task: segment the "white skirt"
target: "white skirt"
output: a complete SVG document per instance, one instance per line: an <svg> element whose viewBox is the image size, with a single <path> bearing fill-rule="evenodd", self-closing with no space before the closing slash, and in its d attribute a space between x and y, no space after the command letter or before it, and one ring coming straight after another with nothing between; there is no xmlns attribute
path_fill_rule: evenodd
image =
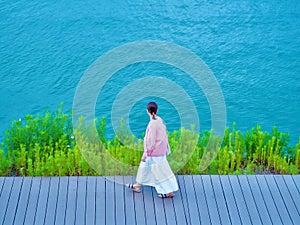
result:
<svg viewBox="0 0 300 225"><path fill-rule="evenodd" d="M178 186L176 178L170 167L165 155L160 157L147 157L146 162L141 162L138 169L136 180L136 182L145 185L154 186L158 194L167 194L178 190Z"/></svg>

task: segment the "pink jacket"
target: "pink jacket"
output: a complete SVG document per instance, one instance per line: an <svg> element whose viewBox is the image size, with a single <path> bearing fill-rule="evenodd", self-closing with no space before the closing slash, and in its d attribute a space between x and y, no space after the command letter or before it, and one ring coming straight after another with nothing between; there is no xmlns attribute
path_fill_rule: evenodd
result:
<svg viewBox="0 0 300 225"><path fill-rule="evenodd" d="M170 150L168 139L168 136L166 132L166 127L163 122L161 118L157 116L156 120L151 119L147 127L146 132L144 139L144 157L147 156L151 156L155 157L162 156L169 154Z"/></svg>

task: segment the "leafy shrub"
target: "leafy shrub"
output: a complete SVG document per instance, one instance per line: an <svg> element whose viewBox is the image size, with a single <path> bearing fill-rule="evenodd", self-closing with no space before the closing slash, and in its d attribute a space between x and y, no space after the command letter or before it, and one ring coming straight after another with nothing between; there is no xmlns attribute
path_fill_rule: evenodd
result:
<svg viewBox="0 0 300 225"><path fill-rule="evenodd" d="M72 126L71 115L63 113L62 104L55 113L46 112L42 115L26 115L24 121L20 119L12 122L11 126L6 132L0 151L0 176L52 176L103 175L130 175L136 173L143 151L143 142L130 134L125 125L125 121L121 120L120 125L115 137L109 140L105 137L105 130L106 122L104 118L95 120L95 127L81 127L74 131ZM218 145L219 137L213 135L212 131L204 131L199 134L194 131L193 127L186 129L182 128L168 133L170 146L173 152L167 157L171 166L177 174L197 174L201 173L212 174L257 174L262 173L285 174L298 174L300 170L300 138L296 146L289 146L289 134L280 132L275 126L271 133L263 132L260 124L243 134L236 129L236 123L230 128L226 128L221 146ZM205 155L214 158L204 170L199 169ZM92 129L96 129L96 136L91 138L90 134ZM217 151L218 155L212 155ZM114 164L117 160L118 164Z"/></svg>

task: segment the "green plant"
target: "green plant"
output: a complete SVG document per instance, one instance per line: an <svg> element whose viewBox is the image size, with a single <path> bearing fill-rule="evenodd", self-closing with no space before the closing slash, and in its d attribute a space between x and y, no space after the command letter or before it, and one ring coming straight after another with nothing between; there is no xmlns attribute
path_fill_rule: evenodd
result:
<svg viewBox="0 0 300 225"><path fill-rule="evenodd" d="M10 174L12 163L11 158L10 156L6 156L3 150L0 150L0 176L5 176Z"/></svg>
<svg viewBox="0 0 300 225"><path fill-rule="evenodd" d="M109 140L105 137L105 129L106 123L105 118L96 119L94 125L86 125L82 117L79 122L79 126L73 130L70 114L63 113L61 104L57 112L51 113L47 110L44 115L27 115L24 120L13 121L11 127L6 131L0 154L0 176L7 176L13 175L20 176L52 176L103 175L130 175L135 174L143 152L143 141L131 135L124 120L120 120L120 125L116 132L116 136ZM236 123L230 127L226 128L223 141L211 131L205 130L198 134L193 128L187 129L181 128L172 132L168 132L171 153L168 157L171 166L177 174L197 174L201 173L218 174L252 174L259 173L288 174L300 174L300 138L296 146L289 146L289 134L280 132L275 126L271 133L262 130L260 124L243 134L236 127Z"/></svg>

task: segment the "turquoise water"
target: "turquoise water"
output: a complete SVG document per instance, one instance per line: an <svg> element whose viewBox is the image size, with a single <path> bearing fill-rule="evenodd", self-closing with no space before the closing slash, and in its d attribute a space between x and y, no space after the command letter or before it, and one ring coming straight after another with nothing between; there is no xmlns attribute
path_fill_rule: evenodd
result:
<svg viewBox="0 0 300 225"><path fill-rule="evenodd" d="M83 74L91 63L106 52L123 44L144 40L159 40L178 44L196 53L211 69L220 85L225 99L227 112L227 124L231 125L235 120L238 129L244 131L260 123L263 129L269 131L275 125L282 131L291 133L291 143L296 143L300 134L300 76L300 29L300 4L298 0L285 1L218 1L214 4L209 1L86 1L0 1L0 78L0 138L12 120L22 118L27 114L43 113L45 109L56 110L60 102L64 102L65 112L71 111L76 88ZM117 72L106 84L99 96L96 108L97 116L106 116L108 120L108 134L112 136L113 132L109 125L111 108L117 93L134 80L151 75L163 76L181 85L195 102L201 123L201 129L209 129L211 120L209 106L205 96L190 78L178 69L163 64L147 62L131 65ZM178 112L172 105L158 96L137 102L131 110L130 119L130 127L135 134L140 135L144 130L148 119L145 113L145 103L153 98L158 101L160 106L160 114L165 120L170 130L180 127Z"/></svg>

